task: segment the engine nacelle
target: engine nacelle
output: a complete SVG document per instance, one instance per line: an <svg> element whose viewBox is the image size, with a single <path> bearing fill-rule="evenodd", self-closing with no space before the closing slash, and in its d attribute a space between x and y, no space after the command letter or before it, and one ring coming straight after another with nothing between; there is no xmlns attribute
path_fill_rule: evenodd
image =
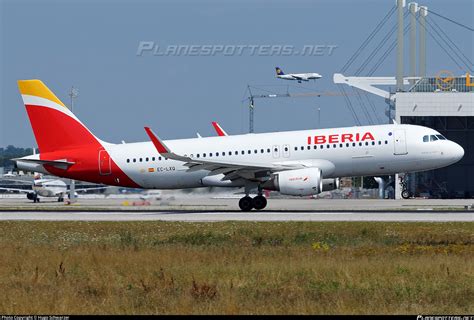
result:
<svg viewBox="0 0 474 320"><path fill-rule="evenodd" d="M266 189L279 191L282 194L288 195L303 196L314 195L323 191L323 182L321 170L318 168L306 168L304 169L299 169L277 172L272 175L271 179L266 182L262 185Z"/></svg>
<svg viewBox="0 0 474 320"><path fill-rule="evenodd" d="M332 190L339 189L340 183L340 179L338 178L334 178L330 179L323 179L323 186L322 190L323 192Z"/></svg>

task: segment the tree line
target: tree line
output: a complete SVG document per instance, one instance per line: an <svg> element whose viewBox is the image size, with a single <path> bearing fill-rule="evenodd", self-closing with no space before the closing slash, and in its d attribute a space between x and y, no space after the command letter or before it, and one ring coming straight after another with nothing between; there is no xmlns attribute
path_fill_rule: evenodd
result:
<svg viewBox="0 0 474 320"><path fill-rule="evenodd" d="M5 167L5 169L10 169L14 167L14 162L9 159L11 159L33 154L33 149L31 148L26 148L16 147L12 145L8 145L7 147L0 147L0 167Z"/></svg>

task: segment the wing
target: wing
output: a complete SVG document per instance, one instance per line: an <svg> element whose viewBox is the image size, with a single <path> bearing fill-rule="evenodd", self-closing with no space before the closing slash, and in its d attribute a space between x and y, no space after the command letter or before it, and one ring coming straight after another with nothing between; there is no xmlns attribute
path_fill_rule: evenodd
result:
<svg viewBox="0 0 474 320"><path fill-rule="evenodd" d="M107 186L102 186L104 187L99 187L83 188L75 189L75 192L84 192L94 190L101 190L106 189L111 187ZM70 188L67 192L68 193L70 192Z"/></svg>
<svg viewBox="0 0 474 320"><path fill-rule="evenodd" d="M0 188L0 190L9 191L19 192L24 193L29 193L34 192L30 189L28 190L26 189L7 188L2 188L4 187Z"/></svg>
<svg viewBox="0 0 474 320"><path fill-rule="evenodd" d="M234 180L240 178L255 181L259 181L264 180L269 177L272 172L296 169L306 167L302 164L298 163L290 163L286 164L282 163L276 164L260 164L240 162L218 161L213 161L198 159L180 155L173 153L153 131L149 128L145 126L145 130L159 153L166 158L184 162L184 166L188 167L188 172L192 172L200 170L209 170L209 176L220 174L224 174L223 180Z"/></svg>
<svg viewBox="0 0 474 320"><path fill-rule="evenodd" d="M31 185L35 183L34 182L29 180L25 180L13 179L5 178L7 179L1 179L4 181L8 181L20 183L27 184Z"/></svg>

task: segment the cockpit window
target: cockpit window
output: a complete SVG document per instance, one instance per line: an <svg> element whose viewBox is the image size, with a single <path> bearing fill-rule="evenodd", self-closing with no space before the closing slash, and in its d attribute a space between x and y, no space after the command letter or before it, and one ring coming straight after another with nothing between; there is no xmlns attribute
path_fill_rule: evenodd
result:
<svg viewBox="0 0 474 320"><path fill-rule="evenodd" d="M429 137L430 136L427 135L423 136L423 142L429 142Z"/></svg>
<svg viewBox="0 0 474 320"><path fill-rule="evenodd" d="M439 139L435 136L437 135L430 135L430 141L435 141Z"/></svg>
<svg viewBox="0 0 474 320"><path fill-rule="evenodd" d="M440 140L448 140L442 135L436 135L436 137Z"/></svg>

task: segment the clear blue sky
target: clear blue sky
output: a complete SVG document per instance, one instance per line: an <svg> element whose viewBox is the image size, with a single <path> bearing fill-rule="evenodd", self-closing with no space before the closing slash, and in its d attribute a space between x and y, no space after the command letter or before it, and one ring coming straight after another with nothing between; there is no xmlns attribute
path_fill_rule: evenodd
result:
<svg viewBox="0 0 474 320"><path fill-rule="evenodd" d="M143 127L148 124L164 139L194 137L196 132L206 135L214 135L210 122L217 119L230 134L246 132L248 128L247 107L241 102L247 84L273 85L272 90L284 90L287 82L275 78L274 67L279 65L286 72L314 71L323 75L323 79L300 85L313 91L338 91L332 80L332 74L338 71L393 5L395 0L340 1L336 0L309 1L50 1L0 0L0 60L0 147L10 144L26 147L36 145L16 84L17 79L40 78L67 104L67 91L73 85L81 90L74 113L101 139L112 142L147 140ZM258 100L255 115L256 132L315 128L317 124L317 107L321 108L321 127L353 126L354 121L341 97L312 98ZM162 46L177 44L186 45L290 45L300 49L305 45L338 45L331 56L253 56L245 53L239 56L181 56L167 57L150 55L136 56L139 41L153 41ZM473 26L473 0L424 0L423 4L442 14ZM450 69L456 74L463 73L428 36L428 73L434 75L439 69ZM473 59L473 33L434 17L466 55ZM379 69L375 75L394 75L395 69L393 53ZM386 28L365 52L365 58L395 21L393 16ZM386 119L384 113L386 106L382 99L376 98L375 102L380 118ZM364 59L358 59L346 74L354 72ZM368 123L356 101L353 99L363 123Z"/></svg>

